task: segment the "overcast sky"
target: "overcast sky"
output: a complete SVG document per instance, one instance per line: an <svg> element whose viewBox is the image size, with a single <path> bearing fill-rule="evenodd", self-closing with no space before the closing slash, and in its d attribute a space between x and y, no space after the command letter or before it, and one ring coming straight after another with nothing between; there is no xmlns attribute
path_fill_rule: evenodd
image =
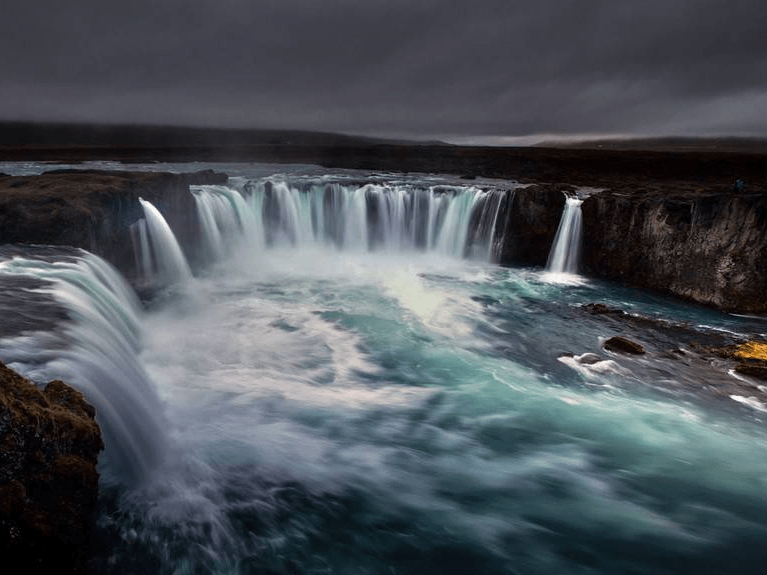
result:
<svg viewBox="0 0 767 575"><path fill-rule="evenodd" d="M18 119L147 123L236 127L273 127L431 138L515 137L536 134L607 134L670 135L738 134L767 136L767 1L701 0L524 0L135 0L116 2L105 0L4 0L0 16L0 119Z"/></svg>

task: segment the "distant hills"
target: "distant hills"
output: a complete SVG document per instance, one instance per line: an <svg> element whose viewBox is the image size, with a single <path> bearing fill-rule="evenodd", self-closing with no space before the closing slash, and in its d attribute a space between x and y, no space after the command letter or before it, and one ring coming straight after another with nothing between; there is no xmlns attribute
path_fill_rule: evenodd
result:
<svg viewBox="0 0 767 575"><path fill-rule="evenodd" d="M677 152L725 152L767 154L767 139L763 138L741 137L656 137L654 138L630 138L624 139L610 138L576 141L546 141L536 144L535 147L578 149L630 150L641 151Z"/></svg>
<svg viewBox="0 0 767 575"><path fill-rule="evenodd" d="M81 148L241 148L256 146L337 146L370 145L379 143L417 145L419 142L388 140L377 138L311 131L264 129L236 129L141 125L10 122L0 122L0 148L44 148L48 149Z"/></svg>
<svg viewBox="0 0 767 575"><path fill-rule="evenodd" d="M155 150L175 149L252 151L256 149L275 148L346 148L378 146L428 146L451 147L451 144L436 140L424 141L382 138L301 130L213 128L145 125L16 122L0 121L0 150L64 150L68 149ZM528 147L538 148L675 152L726 152L767 154L767 139L744 137L654 137L650 138L614 138L586 139L578 141L547 140ZM492 146L475 145L459 147L488 148Z"/></svg>
<svg viewBox="0 0 767 575"><path fill-rule="evenodd" d="M420 142L297 130L199 128L187 127L25 123L0 122L0 161L45 161L73 163L95 160L109 160L127 163L178 162L250 162L312 164L335 168L451 174L466 178L482 177L512 179L522 182L565 182L569 184L636 190L653 182L684 182L693 189L716 186L721 190L731 190L736 179L745 181L748 193L767 193L767 140L751 138L677 138L607 139L578 142L550 142L536 146L510 147L452 145L441 142Z"/></svg>

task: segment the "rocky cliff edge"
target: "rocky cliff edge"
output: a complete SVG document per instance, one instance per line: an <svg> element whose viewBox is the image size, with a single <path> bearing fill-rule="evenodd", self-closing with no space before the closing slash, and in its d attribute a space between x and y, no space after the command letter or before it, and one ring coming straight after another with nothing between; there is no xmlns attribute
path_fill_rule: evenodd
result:
<svg viewBox="0 0 767 575"><path fill-rule="evenodd" d="M725 189L688 192L670 189L664 193L634 193L605 191L592 195L583 202L583 254L582 271L587 274L617 280L627 284L661 291L728 311L744 313L767 313L767 193L742 193Z"/></svg>
<svg viewBox="0 0 767 575"><path fill-rule="evenodd" d="M98 498L98 474L96 467L99 453L103 448L101 433L94 419L95 411L84 399L82 394L58 380L51 382L42 390L0 362L0 547L6 572L53 573L76 573L84 571L91 525Z"/></svg>

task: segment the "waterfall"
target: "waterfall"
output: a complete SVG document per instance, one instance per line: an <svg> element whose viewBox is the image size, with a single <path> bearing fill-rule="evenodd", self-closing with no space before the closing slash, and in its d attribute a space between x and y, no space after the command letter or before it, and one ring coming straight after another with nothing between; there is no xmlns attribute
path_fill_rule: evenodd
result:
<svg viewBox="0 0 767 575"><path fill-rule="evenodd" d="M295 183L270 178L245 187L243 192L224 186L193 186L205 249L214 260L222 257L232 243L240 242L256 250L272 245L288 244L299 248L314 245L331 245L346 251L384 251L391 252L420 251L458 258L469 256L478 259L493 260L502 241L497 232L506 228L497 224L506 192L459 186L432 186L427 188L404 184L370 182L359 185L310 181Z"/></svg>
<svg viewBox="0 0 767 575"><path fill-rule="evenodd" d="M581 234L581 208L582 200L575 197L568 197L547 263L547 271L558 273L578 274Z"/></svg>
<svg viewBox="0 0 767 575"><path fill-rule="evenodd" d="M225 186L216 185L190 186L194 196L197 212L200 222L202 238L210 259L216 261L226 257L240 243L257 250L264 247L263 227L260 223L260 209L254 209L254 205L249 205L239 191Z"/></svg>
<svg viewBox="0 0 767 575"><path fill-rule="evenodd" d="M0 353L9 366L35 381L43 382L58 378L66 381L81 391L96 408L97 418L105 436L106 456L122 478L135 482L145 477L165 457L167 426L155 388L138 358L141 345L141 311L136 296L116 270L100 258L80 250L71 250L71 253L48 255L23 254L0 262L0 283L5 291L20 288L6 283L13 278L26 278L40 283L42 287L20 293L18 300L26 302L25 317L40 322L40 327L0 340ZM50 328L51 304L42 301L49 296L60 310L55 316L66 317Z"/></svg>
<svg viewBox="0 0 767 575"><path fill-rule="evenodd" d="M133 245L136 266L140 273L140 278L144 283L148 284L152 282L153 268L151 256L152 254L147 229L146 220L142 218L130 225L131 236Z"/></svg>
<svg viewBox="0 0 767 575"><path fill-rule="evenodd" d="M146 220L146 224L154 260L154 279L164 284L182 284L188 282L192 276L191 271L184 255L172 231L166 221L156 207L146 200L139 198ZM143 255L144 261L147 255Z"/></svg>

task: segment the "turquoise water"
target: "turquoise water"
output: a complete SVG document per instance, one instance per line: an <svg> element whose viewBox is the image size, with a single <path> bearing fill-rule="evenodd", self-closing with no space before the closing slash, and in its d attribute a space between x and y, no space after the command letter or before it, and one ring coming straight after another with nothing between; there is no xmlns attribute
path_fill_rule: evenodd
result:
<svg viewBox="0 0 767 575"><path fill-rule="evenodd" d="M156 441L156 452L142 474L129 474L121 445L109 445L101 463L103 494L93 567L99 573L606 573L763 573L767 527L767 440L761 411L705 389L733 377L694 357L694 344L767 331L762 320L733 317L620 287L576 277L552 277L541 270L507 268L414 244L367 252L313 239L297 245L286 236L269 245L227 238L228 249L186 282L169 286L137 314L140 336L132 358L150 397L129 433L140 450ZM42 379L64 368L71 380L85 377L66 353L35 366L21 359L41 335L0 339L3 360ZM580 305L597 301L645 317L672 321L675 327L629 323L587 313ZM649 353L637 358L615 355L600 348L605 338L621 333L641 342ZM61 256L27 254L40 265L29 275L41 279ZM88 356L91 344L70 330L67 340L79 357ZM54 303L68 310L56 283L41 308L51 317ZM5 254L0 277L20 277L20 262ZM121 290L104 286L103 274L88 293L115 293ZM80 319L73 322L91 333L101 324ZM572 357L597 353L598 363L580 363ZM92 257L80 253L66 255L75 262ZM246 195L242 180L232 185Z"/></svg>

